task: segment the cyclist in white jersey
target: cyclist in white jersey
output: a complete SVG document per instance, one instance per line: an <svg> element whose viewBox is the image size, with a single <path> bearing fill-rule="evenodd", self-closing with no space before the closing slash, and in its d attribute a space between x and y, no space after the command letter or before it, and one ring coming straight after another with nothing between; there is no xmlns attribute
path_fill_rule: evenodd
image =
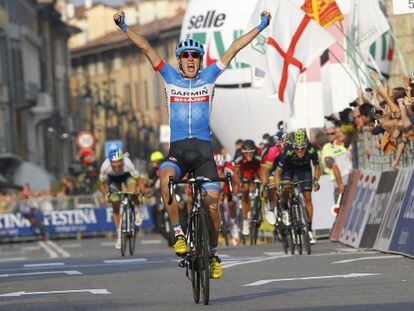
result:
<svg viewBox="0 0 414 311"><path fill-rule="evenodd" d="M108 157L102 164L99 176L99 189L104 195L107 201L111 202L113 209L113 217L117 235L116 248L120 249L121 245L120 234L120 206L121 204L119 195L116 192L122 191L122 184L126 185L129 192L137 192L139 187L139 180L140 174L130 159L127 154L125 154L119 149L114 149L109 151ZM139 207L135 208L136 214L136 225L139 226L142 222L142 214L140 211ZM135 200L134 204L137 205L139 201Z"/></svg>
<svg viewBox="0 0 414 311"><path fill-rule="evenodd" d="M210 178L217 178L217 172L212 153L210 123L210 116L215 82L218 77L226 68L237 53L248 44L264 29L268 26L271 18L270 13L266 11L261 14L259 25L234 41L220 59L199 72L202 62L202 58L205 52L202 44L196 40L188 39L179 42L176 48L176 56L180 71L176 71L173 67L165 63L145 38L128 27L125 21L125 13L119 10L114 16L114 21L134 44L144 53L156 72L159 72L164 80L171 132L169 153L160 167L160 176L163 201L168 203L169 191L168 183L170 175L179 180L188 172L190 165L183 159L183 150L198 151L203 156L195 164L191 163L196 176L202 176ZM222 269L220 260L217 256L217 249L220 221L218 205L220 187L218 183L207 183L202 186L207 191L207 195L203 199L203 204L209 208L209 237L212 256L210 263L210 269L211 277L216 279L222 277ZM167 206L168 213L174 228L176 239L174 250L177 255L185 255L188 251L188 247L178 219L178 206L174 196L173 204Z"/></svg>

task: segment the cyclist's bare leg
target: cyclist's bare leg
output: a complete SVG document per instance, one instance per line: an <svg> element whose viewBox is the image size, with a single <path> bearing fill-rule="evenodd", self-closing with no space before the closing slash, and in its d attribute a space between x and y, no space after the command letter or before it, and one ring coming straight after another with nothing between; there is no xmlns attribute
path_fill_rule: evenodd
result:
<svg viewBox="0 0 414 311"><path fill-rule="evenodd" d="M243 183L242 194L242 201L243 215L243 219L247 220L248 212L250 211L251 207L249 193L249 188L250 184L249 183L245 183L244 185Z"/></svg>
<svg viewBox="0 0 414 311"><path fill-rule="evenodd" d="M288 207L288 203L291 197L291 187L289 186L284 186L282 190L282 197L284 205L284 206L280 207L283 209L287 209Z"/></svg>
<svg viewBox="0 0 414 311"><path fill-rule="evenodd" d="M164 204L166 207L170 220L173 225L178 223L179 221L178 208L178 204L175 195L173 195L173 200L171 205L168 204L169 196L169 184L168 186L170 176L173 176L174 180L176 179L177 175L177 174L174 168L168 167L164 167L160 172L160 179L161 193Z"/></svg>
<svg viewBox="0 0 414 311"><path fill-rule="evenodd" d="M115 226L117 230L119 229L121 216L120 215L120 202L118 201L116 202L112 202L113 212L113 217Z"/></svg>
<svg viewBox="0 0 414 311"><path fill-rule="evenodd" d="M218 243L219 230L220 224L220 217L218 209L218 204L220 192L216 190L208 189L207 192L207 196L203 197L203 204L208 207L209 212L208 223L209 233L210 245L213 247L217 247Z"/></svg>
<svg viewBox="0 0 414 311"><path fill-rule="evenodd" d="M227 202L229 209L229 211L231 219L235 219L237 214L236 212L237 208L237 205L235 199L231 200L233 201Z"/></svg>
<svg viewBox="0 0 414 311"><path fill-rule="evenodd" d="M307 213L308 218L310 222L312 222L313 212L313 206L311 196L311 192L309 191L305 191L304 194L304 202L306 207Z"/></svg>
<svg viewBox="0 0 414 311"><path fill-rule="evenodd" d="M139 189L138 188L138 183L127 183L127 186L128 192L137 193ZM134 196L133 201L134 205L139 205L139 200L138 196Z"/></svg>

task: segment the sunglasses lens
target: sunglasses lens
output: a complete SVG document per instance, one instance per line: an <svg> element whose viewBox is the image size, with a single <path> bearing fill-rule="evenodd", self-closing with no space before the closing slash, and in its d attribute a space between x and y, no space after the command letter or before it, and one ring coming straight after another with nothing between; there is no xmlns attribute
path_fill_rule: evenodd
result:
<svg viewBox="0 0 414 311"><path fill-rule="evenodd" d="M199 58L200 55L199 52L183 52L182 55L183 58L189 58L191 56L193 58Z"/></svg>

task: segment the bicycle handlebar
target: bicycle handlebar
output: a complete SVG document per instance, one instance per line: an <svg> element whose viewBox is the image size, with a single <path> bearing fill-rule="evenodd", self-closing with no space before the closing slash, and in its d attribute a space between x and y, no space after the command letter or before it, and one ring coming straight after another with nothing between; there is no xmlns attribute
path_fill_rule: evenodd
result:
<svg viewBox="0 0 414 311"><path fill-rule="evenodd" d="M201 184L209 182L225 182L229 187L229 191L227 195L228 200L231 201L232 199L232 191L231 178L231 174L227 173L225 178L215 178L199 177L187 179L186 180L176 181L173 180L173 176L169 176L169 183L168 181L169 189L169 194L168 205L171 205L173 200L173 191L174 185L183 184L192 184L196 183L201 185Z"/></svg>

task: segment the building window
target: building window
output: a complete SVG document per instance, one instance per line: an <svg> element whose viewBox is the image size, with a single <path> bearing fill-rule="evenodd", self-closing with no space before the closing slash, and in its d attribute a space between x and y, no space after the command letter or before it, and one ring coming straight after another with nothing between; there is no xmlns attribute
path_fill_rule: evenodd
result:
<svg viewBox="0 0 414 311"><path fill-rule="evenodd" d="M128 83L124 85L124 96L125 102L128 107L130 107L131 103L131 88L129 83Z"/></svg>
<svg viewBox="0 0 414 311"><path fill-rule="evenodd" d="M155 76L152 80L152 91L153 97L152 95L153 101L153 103L154 107L158 107L160 104L160 94L159 81L157 76Z"/></svg>
<svg viewBox="0 0 414 311"><path fill-rule="evenodd" d="M139 81L135 82L135 103L134 108L139 108L139 82L137 82Z"/></svg>
<svg viewBox="0 0 414 311"><path fill-rule="evenodd" d="M149 101L149 97L148 82L146 81L144 81L144 85L145 101L145 110L148 111L149 111L150 104Z"/></svg>

